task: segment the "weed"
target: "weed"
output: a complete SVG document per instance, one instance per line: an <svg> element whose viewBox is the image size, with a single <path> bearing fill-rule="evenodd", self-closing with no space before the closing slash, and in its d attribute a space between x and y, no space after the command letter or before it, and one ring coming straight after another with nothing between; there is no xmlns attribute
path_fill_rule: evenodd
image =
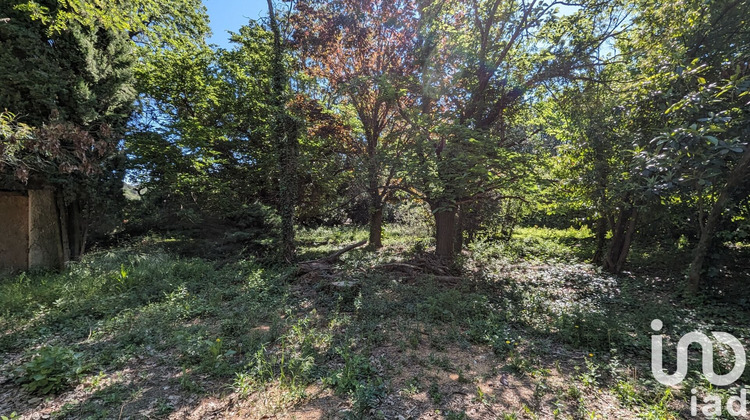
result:
<svg viewBox="0 0 750 420"><path fill-rule="evenodd" d="M255 390L254 386L255 384L254 378L249 374L245 372L236 372L234 380L232 386L233 391L239 394L240 398L245 398Z"/></svg>
<svg viewBox="0 0 750 420"><path fill-rule="evenodd" d="M565 411L566 410L566 406L565 404L560 397L559 392L556 399L552 402L553 407L554 407L552 412L554 420L560 418Z"/></svg>
<svg viewBox="0 0 750 420"><path fill-rule="evenodd" d="M412 380L408 381L404 388L401 390L401 394L405 396L411 396L415 395L420 392L418 378L413 378Z"/></svg>
<svg viewBox="0 0 750 420"><path fill-rule="evenodd" d="M467 415L464 411L454 411L450 410L452 411L446 411L444 414L446 420L466 420L469 418Z"/></svg>
<svg viewBox="0 0 750 420"><path fill-rule="evenodd" d="M531 419L535 420L539 418L537 414L529 407L525 404L522 405L522 410L527 417Z"/></svg>
<svg viewBox="0 0 750 420"><path fill-rule="evenodd" d="M369 380L362 382L357 382L354 387L354 389L349 392L350 401L354 412L361 416L376 408L381 398L385 397L385 389L382 383L378 380Z"/></svg>
<svg viewBox="0 0 750 420"><path fill-rule="evenodd" d="M157 364L183 372L172 380L183 393L213 393L228 389L243 399L257 392L265 407L277 414L301 399L312 383L320 381L350 403L353 417L376 417L390 380L400 384L411 368L425 368L397 391L402 400L426 391L430 412L443 409L449 391L424 372L445 371L458 374L458 387L474 389L471 373L495 382L503 369L528 378L520 381L534 393L523 412L519 402L505 418L542 416L540 406L551 390L546 381L552 365L567 384L556 392L546 417L590 419L597 416L591 404L594 390L616 397L631 414L639 413L645 418L669 418L686 405L684 399L665 399L665 389L645 381L639 367L648 361L635 358L627 375L618 355L648 354L650 320L657 316L671 327L664 331L670 342L686 328L679 319L730 319L708 296L686 313L684 301L672 299L668 278L654 279L636 272L612 277L587 264L569 263L585 254L592 242L589 230L519 229L507 245L487 240L473 243L474 254L461 258L463 272L472 273L472 278L451 288L428 276L414 276L407 281L395 281L388 273L372 272L372 268L396 258L400 262L405 249L429 252L430 240L414 237L404 227L387 226L386 247L379 253L353 251L342 256L334 271L337 277L361 279L353 290L337 293L321 287L307 295L308 283L288 285L281 279L291 277L294 268L261 266L254 260L231 262L219 268L212 261L176 257L152 247L137 246L89 254L60 273L46 272L23 274L0 281L0 351L18 356L25 348L44 348L45 344L78 351L94 372L114 372L111 378L98 374L84 378L83 389L92 394L87 403L69 404L54 415L101 418L116 417L124 402L141 398L127 382L130 375L117 376L124 366ZM367 237L361 228L323 229L300 231L302 259L321 257L340 247L340 243ZM485 369L459 360L450 352L457 347L479 362L477 351L499 361ZM596 353L571 374L570 354ZM79 380L76 363L66 376L66 390ZM464 406L442 413L445 418L465 418ZM139 369L132 377L153 382L153 371ZM744 337L747 329L727 322L725 330ZM471 398L491 405L493 396L479 391ZM691 374L683 389L704 388ZM163 400L151 411L168 412L168 402ZM507 264L522 257L536 262ZM659 299L673 305L649 305ZM616 350L609 359L599 355ZM697 328L710 331L708 323ZM725 390L713 391L725 398Z"/></svg>
<svg viewBox="0 0 750 420"><path fill-rule="evenodd" d="M222 362L237 353L233 350L223 350L223 342L220 337L213 341L208 341L208 357L209 361L216 367L222 363Z"/></svg>
<svg viewBox="0 0 750 420"><path fill-rule="evenodd" d="M32 393L42 395L59 392L67 388L71 382L77 379L84 369L81 359L83 353L75 353L68 348L56 346L49 346L41 348L33 358L22 366L17 383L22 384L23 388Z"/></svg>
<svg viewBox="0 0 750 420"><path fill-rule="evenodd" d="M533 398L537 406L542 402L543 397L549 393L549 387L545 380L541 380L535 384L533 395Z"/></svg>
<svg viewBox="0 0 750 420"><path fill-rule="evenodd" d="M358 386L369 377L373 376L375 372L367 358L358 354L352 352L347 348L338 348L337 352L342 358L344 362L343 366L324 379L324 383L332 387L339 393L344 394L355 391Z"/></svg>
<svg viewBox="0 0 750 420"><path fill-rule="evenodd" d="M520 375L524 375L528 373L532 370L532 365L529 360L523 357L519 352L514 351L509 354L509 360L508 364L504 368L504 370Z"/></svg>
<svg viewBox="0 0 750 420"><path fill-rule="evenodd" d="M433 382L428 389L428 395L432 401L435 405L440 405L442 402L444 397L442 393L440 391L438 384L435 382Z"/></svg>
<svg viewBox="0 0 750 420"><path fill-rule="evenodd" d="M572 400L577 400L581 398L582 397L582 393L580 389L577 385L574 384L569 386L566 392L566 397Z"/></svg>
<svg viewBox="0 0 750 420"><path fill-rule="evenodd" d="M614 387L614 390L622 404L627 407L632 407L640 404L641 400L636 389L632 383L628 381L622 380L618 380Z"/></svg>
<svg viewBox="0 0 750 420"><path fill-rule="evenodd" d="M101 385L103 380L106 378L106 374L101 370L97 375L90 378L85 385L84 389L88 392L92 392L98 390Z"/></svg>
<svg viewBox="0 0 750 420"><path fill-rule="evenodd" d="M203 388L199 384L192 379L186 368L182 367L182 372L179 378L179 385L181 389L187 392L198 393L203 393Z"/></svg>
<svg viewBox="0 0 750 420"><path fill-rule="evenodd" d="M431 365L438 367L446 371L452 371L454 370L451 360L446 356L437 356L431 352L428 356L428 360Z"/></svg>
<svg viewBox="0 0 750 420"><path fill-rule="evenodd" d="M477 386L476 389L476 395L474 399L474 401L485 405L490 405L495 402L495 398L491 395L486 394L481 388L482 387Z"/></svg>
<svg viewBox="0 0 750 420"><path fill-rule="evenodd" d="M667 420L676 419L677 415L668 407L673 398L672 392L670 388L665 388L663 393L651 404L645 406L639 416L641 418L647 420Z"/></svg>
<svg viewBox="0 0 750 420"><path fill-rule="evenodd" d="M457 379L459 383L466 384L472 383L471 382L470 378L466 377L464 373L464 370L460 368L457 368L458 379Z"/></svg>
<svg viewBox="0 0 750 420"><path fill-rule="evenodd" d="M594 363L590 358L585 359L586 370L580 374L579 378L585 386L594 387L598 385L598 381L601 375L599 371L599 366Z"/></svg>
<svg viewBox="0 0 750 420"><path fill-rule="evenodd" d="M167 400L163 398L159 398L156 402L154 412L155 416L165 416L174 411L174 406Z"/></svg>

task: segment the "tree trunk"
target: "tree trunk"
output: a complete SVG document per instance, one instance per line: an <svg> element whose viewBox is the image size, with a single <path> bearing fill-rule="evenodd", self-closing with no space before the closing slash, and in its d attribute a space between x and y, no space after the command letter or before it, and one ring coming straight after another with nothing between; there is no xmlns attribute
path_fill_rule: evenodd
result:
<svg viewBox="0 0 750 420"><path fill-rule="evenodd" d="M718 200L708 217L705 227L702 231L699 242L693 252L694 256L690 266L686 291L687 295L692 296L696 294L700 288L702 271L715 228L719 218L722 209L716 212L714 210L718 208Z"/></svg>
<svg viewBox="0 0 750 420"><path fill-rule="evenodd" d="M85 255L86 250L88 235L89 227L89 223L84 221L83 228L83 230L81 234L81 246L79 254L79 259L84 253Z"/></svg>
<svg viewBox="0 0 750 420"><path fill-rule="evenodd" d="M60 232L63 254L63 262L67 262L71 260L71 254L68 221L68 215L67 208L64 201L63 193L57 190L56 195L56 200L60 226Z"/></svg>
<svg viewBox="0 0 750 420"><path fill-rule="evenodd" d="M596 239L597 243L596 248L594 255L592 259L592 263L596 265L601 265L603 261L605 244L606 244L607 222L606 218L603 216L597 220L596 235Z"/></svg>
<svg viewBox="0 0 750 420"><path fill-rule="evenodd" d="M712 207L710 212L703 226L701 226L701 233L699 241L694 251L694 256L689 271L686 292L689 295L694 295L699 291L701 283L701 277L705 261L709 248L722 214L730 198L731 193L737 186L743 182L748 175L750 168L750 149L746 149L743 154L740 160L731 172L728 179L717 200Z"/></svg>
<svg viewBox="0 0 750 420"><path fill-rule="evenodd" d="M456 209L453 207L437 207L440 209L434 213L436 225L436 255L447 262L452 262L455 254L454 252L456 228Z"/></svg>
<svg viewBox="0 0 750 420"><path fill-rule="evenodd" d="M82 217L78 200L74 200L68 207L67 213L68 219L67 225L68 229L67 235L70 248L70 259L75 261L80 258L82 250L82 236L83 228Z"/></svg>
<svg viewBox="0 0 750 420"><path fill-rule="evenodd" d="M617 222L613 231L613 237L606 257L603 266L605 270L615 274L621 271L627 258L632 240L632 236L635 230L635 226L637 213L634 207L621 210Z"/></svg>
<svg viewBox="0 0 750 420"><path fill-rule="evenodd" d="M368 247L374 250L382 247L382 231L383 209L383 202L379 187L380 183L380 167L378 159L378 146L380 133L372 129L365 134L367 143L366 147L367 159L367 191L369 195L369 243Z"/></svg>
<svg viewBox="0 0 750 420"><path fill-rule="evenodd" d="M382 204L377 207L371 204L371 208L369 212L369 247L372 249L377 249L382 247L382 232L383 210Z"/></svg>
<svg viewBox="0 0 750 420"><path fill-rule="evenodd" d="M628 225L623 242L617 261L615 265L615 272L617 273L621 272L627 259L632 241L632 238L635 231L637 216L637 209L633 208L630 213Z"/></svg>
<svg viewBox="0 0 750 420"><path fill-rule="evenodd" d="M282 116L285 125L279 131L283 133L279 153L280 174L279 185L280 200L279 207L281 223L282 260L290 264L295 258L296 253L295 240L295 216L297 197L297 149L298 135L296 122L293 117L285 112Z"/></svg>
<svg viewBox="0 0 750 420"><path fill-rule="evenodd" d="M465 231L466 217L466 211L461 207L463 206L458 206L456 214L456 222L454 238L454 254L460 254L463 249L463 236Z"/></svg>
<svg viewBox="0 0 750 420"><path fill-rule="evenodd" d="M609 248L603 263L603 268L608 271L614 272L615 268L615 263L619 258L619 254L624 238L624 230L625 222L624 224L626 210L622 209L613 228L612 237Z"/></svg>
<svg viewBox="0 0 750 420"><path fill-rule="evenodd" d="M592 261L593 264L600 265L603 263L606 243L606 235L609 227L615 227L611 220L611 212L607 211L608 196L607 189L610 169L607 158L606 148L603 140L595 130L591 132L587 132L587 136L592 144L593 148L594 172L596 179L595 200L600 217L597 221L596 232L596 249Z"/></svg>
<svg viewBox="0 0 750 420"><path fill-rule="evenodd" d="M278 153L280 175L279 180L279 211L281 219L281 243L280 258L283 262L290 263L295 259L295 232L294 225L296 197L297 169L296 155L298 144L296 122L292 116L288 114L285 105L285 94L288 77L283 60L283 49L280 30L277 22L272 0L267 0L269 11L270 24L273 36L272 77L271 101L274 114L272 120L272 130Z"/></svg>

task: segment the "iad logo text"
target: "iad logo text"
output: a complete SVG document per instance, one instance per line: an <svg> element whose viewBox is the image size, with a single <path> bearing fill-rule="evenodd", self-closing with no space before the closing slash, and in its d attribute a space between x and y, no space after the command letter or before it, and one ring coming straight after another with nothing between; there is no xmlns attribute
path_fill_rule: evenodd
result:
<svg viewBox="0 0 750 420"><path fill-rule="evenodd" d="M727 332L710 332L717 342L729 346L735 354L735 362L731 371L723 375L716 374L714 370L713 344L709 337L702 333L695 331L684 335L680 339L677 346L677 368L674 374L667 374L663 366L663 338L661 334L651 336L652 346L652 358L651 367L654 378L662 384L669 386L679 385L685 378L688 371L688 347L692 344L699 344L702 352L702 371L707 380L712 384L718 386L725 386L733 384L742 376L746 365L746 356L745 349L737 338ZM742 389L740 396L732 396L727 400L726 407L727 412L733 416L745 416L747 412L746 405L746 390ZM721 415L721 397L716 395L707 395L703 401L706 405L702 408L702 413L707 416ZM697 415L697 399L695 395L697 391L693 388L691 400L691 412L693 416ZM651 328L656 332L661 331L663 324L661 320L656 319L651 322ZM739 403L740 408L736 409L735 403Z"/></svg>

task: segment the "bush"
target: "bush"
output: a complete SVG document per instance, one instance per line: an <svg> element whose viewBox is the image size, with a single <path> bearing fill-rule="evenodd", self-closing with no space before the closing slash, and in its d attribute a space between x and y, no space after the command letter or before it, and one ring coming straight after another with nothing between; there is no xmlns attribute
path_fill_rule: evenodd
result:
<svg viewBox="0 0 750 420"><path fill-rule="evenodd" d="M81 363L81 354L64 347L49 346L43 348L28 362L22 366L20 376L17 382L22 384L23 388L32 393L42 395L59 392L67 388L71 382L79 376L84 369Z"/></svg>
<svg viewBox="0 0 750 420"><path fill-rule="evenodd" d="M161 207L155 205L148 200L141 200L130 204L125 233L134 237L146 234L164 235L175 239L173 243L168 244L170 251L186 256L198 256L209 259L222 259L240 254L252 254L258 256L266 256L276 251L275 240L279 236L280 218L273 208L259 202L249 203L229 203L216 208L200 208L194 205L187 205L183 208Z"/></svg>

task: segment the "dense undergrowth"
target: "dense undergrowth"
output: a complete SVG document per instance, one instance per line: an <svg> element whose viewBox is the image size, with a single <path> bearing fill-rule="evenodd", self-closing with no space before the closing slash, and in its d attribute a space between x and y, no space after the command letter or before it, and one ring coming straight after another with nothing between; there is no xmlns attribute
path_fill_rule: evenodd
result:
<svg viewBox="0 0 750 420"><path fill-rule="evenodd" d="M668 419L689 415L690 390L721 395L725 400L750 381L748 372L734 388L716 389L694 371L680 387L668 388L656 383L650 373L650 321L662 319L670 347L680 335L694 329L727 331L745 341L750 334L747 307L740 296L727 297L718 284L699 301L680 298L682 276L676 265L673 276L651 275L641 268L614 278L585 263L593 242L589 230L520 229L507 244L477 240L460 259L461 282L451 285L429 276L411 276L373 269L377 264L423 254L432 244L405 227L397 226L386 231L386 247L380 254L357 249L345 255L334 278L296 277L293 269L245 258L216 261L183 257L167 252L169 241L153 238L119 248L92 253L60 273L36 272L5 278L0 282L0 415L41 413L55 418L226 417L296 416L302 418L420 418L435 415L444 418L635 418ZM315 258L367 235L362 229L342 228L303 231L300 235L303 258ZM643 267L652 267L648 252L636 249ZM666 351L666 363L674 364L674 351ZM722 353L723 368L731 366L731 358ZM351 282L342 288L331 283L341 279Z"/></svg>

